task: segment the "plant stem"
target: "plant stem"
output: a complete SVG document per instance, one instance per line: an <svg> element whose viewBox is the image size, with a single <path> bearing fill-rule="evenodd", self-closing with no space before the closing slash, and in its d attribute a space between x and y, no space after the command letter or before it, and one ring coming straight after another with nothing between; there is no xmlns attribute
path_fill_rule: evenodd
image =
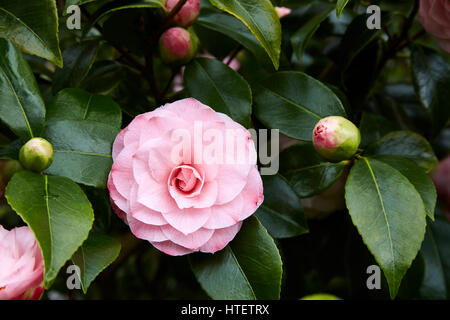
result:
<svg viewBox="0 0 450 320"><path fill-rule="evenodd" d="M230 64L233 60L239 53L243 48L243 47L241 44L237 46L236 49L233 50L230 54L225 64L228 66L230 65Z"/></svg>

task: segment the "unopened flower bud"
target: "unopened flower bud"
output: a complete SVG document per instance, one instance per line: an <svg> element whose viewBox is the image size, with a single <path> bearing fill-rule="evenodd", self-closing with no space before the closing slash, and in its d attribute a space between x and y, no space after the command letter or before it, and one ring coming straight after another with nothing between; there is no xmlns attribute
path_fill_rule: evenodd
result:
<svg viewBox="0 0 450 320"><path fill-rule="evenodd" d="M277 12L278 16L280 19L290 14L291 13L291 9L290 9L286 7L275 7L275 8Z"/></svg>
<svg viewBox="0 0 450 320"><path fill-rule="evenodd" d="M180 65L188 63L195 55L197 51L198 45L198 38L192 30L188 30L178 27L174 27L165 31L162 35L159 41L159 45L160 55L164 63L169 64L178 64Z"/></svg>
<svg viewBox="0 0 450 320"><path fill-rule="evenodd" d="M192 25L199 15L200 9L200 0L187 0L180 10L173 19L178 25L185 27ZM165 4L166 10L171 11L175 7L180 0L166 0Z"/></svg>
<svg viewBox="0 0 450 320"><path fill-rule="evenodd" d="M40 172L48 168L51 164L53 160L53 148L51 144L46 140L42 138L33 138L26 143L20 150L19 155L19 159L21 163L26 169L34 171Z"/></svg>
<svg viewBox="0 0 450 320"><path fill-rule="evenodd" d="M323 119L316 125L313 131L313 143L316 150L321 156L330 161L335 162L351 159L357 151L361 141L361 138L359 130L351 121L339 116L332 116Z"/></svg>

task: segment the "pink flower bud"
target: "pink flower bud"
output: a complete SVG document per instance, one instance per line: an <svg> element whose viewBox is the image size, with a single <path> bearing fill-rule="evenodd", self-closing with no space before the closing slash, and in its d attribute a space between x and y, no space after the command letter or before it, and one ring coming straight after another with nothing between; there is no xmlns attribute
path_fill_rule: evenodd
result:
<svg viewBox="0 0 450 320"><path fill-rule="evenodd" d="M275 7L276 10L280 19L290 14L292 10L286 7Z"/></svg>
<svg viewBox="0 0 450 320"><path fill-rule="evenodd" d="M192 25L197 18L199 14L200 10L200 0L188 0L183 6L179 12L175 15L174 20L178 25L186 27ZM176 6L179 0L167 0L165 4L166 10L170 11Z"/></svg>
<svg viewBox="0 0 450 320"><path fill-rule="evenodd" d="M159 41L159 48L161 57L164 63L169 64L174 63L181 64L185 64L191 60L195 55L197 51L198 45L198 39L193 31L184 29L179 27L174 27L165 31L162 35Z"/></svg>
<svg viewBox="0 0 450 320"><path fill-rule="evenodd" d="M39 299L43 292L44 265L41 251L31 230L27 227L15 228L8 232L0 225L0 300L35 300Z"/></svg>
<svg viewBox="0 0 450 320"><path fill-rule="evenodd" d="M361 139L359 130L351 121L339 116L333 116L322 119L313 130L313 143L316 150L321 156L330 161L337 162L349 159L357 152Z"/></svg>

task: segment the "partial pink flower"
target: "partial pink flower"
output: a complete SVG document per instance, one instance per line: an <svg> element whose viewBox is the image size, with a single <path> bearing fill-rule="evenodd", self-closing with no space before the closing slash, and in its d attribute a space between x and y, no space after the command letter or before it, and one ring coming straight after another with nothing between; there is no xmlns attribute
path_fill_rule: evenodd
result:
<svg viewBox="0 0 450 320"><path fill-rule="evenodd" d="M240 229L243 220L252 215L263 201L263 191L262 182L256 164L256 151L250 132L224 114L216 112L193 98L189 98L165 105L151 112L139 115L117 136L113 146L113 165L109 176L108 187L112 201L125 215L131 231L136 237L147 240L158 249L170 255L182 255L198 251L213 253L222 249L232 240Z"/></svg>
<svg viewBox="0 0 450 320"><path fill-rule="evenodd" d="M292 10L286 7L275 7L276 10L280 19L290 14Z"/></svg>
<svg viewBox="0 0 450 320"><path fill-rule="evenodd" d="M36 300L40 298L44 290L43 283L44 264L41 251L31 230L27 227L16 228L9 231L0 226L0 300Z"/></svg>
<svg viewBox="0 0 450 320"><path fill-rule="evenodd" d="M445 208L447 217L450 219L450 155L448 157L441 161L435 170L433 170L432 177L435 184L438 195L443 201Z"/></svg>
<svg viewBox="0 0 450 320"><path fill-rule="evenodd" d="M174 21L180 25L186 27L192 25L197 18L199 14L200 10L200 0L188 0L181 9L174 18ZM165 6L168 11L171 11L177 4L180 0L166 0Z"/></svg>
<svg viewBox="0 0 450 320"><path fill-rule="evenodd" d="M419 16L419 20L427 32L435 36L443 49L450 53L450 0L421 0L420 3Z"/></svg>

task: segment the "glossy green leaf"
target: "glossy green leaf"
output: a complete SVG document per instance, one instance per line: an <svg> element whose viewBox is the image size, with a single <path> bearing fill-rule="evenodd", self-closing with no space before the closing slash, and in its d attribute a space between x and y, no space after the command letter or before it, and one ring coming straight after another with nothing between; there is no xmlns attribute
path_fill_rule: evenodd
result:
<svg viewBox="0 0 450 320"><path fill-rule="evenodd" d="M211 3L218 8L234 16L243 22L259 41L271 59L275 68L278 69L281 49L281 26L277 12L269 0L210 0Z"/></svg>
<svg viewBox="0 0 450 320"><path fill-rule="evenodd" d="M19 139L18 139L4 146L0 149L0 160L18 160L20 148L21 148L23 144L21 140Z"/></svg>
<svg viewBox="0 0 450 320"><path fill-rule="evenodd" d="M325 117L333 115L340 116L346 116L344 108L341 102L333 92L322 83L303 73L297 72L279 72L266 79L257 87L254 98L255 106L255 114L259 120L269 128L279 129L281 133L296 139L308 141L312 141L312 134L314 127L319 120Z"/></svg>
<svg viewBox="0 0 450 320"><path fill-rule="evenodd" d="M271 64L270 58L269 58L264 49L255 37L245 25L238 19L228 14L209 8L202 8L200 15L196 21L195 26L197 25L223 34L239 43L248 50L261 62L265 65Z"/></svg>
<svg viewBox="0 0 450 320"><path fill-rule="evenodd" d="M11 40L19 49L27 53L44 58L56 64L57 66L62 67L62 61L58 37L58 16L55 0L16 0L12 1L8 0L0 0L0 37Z"/></svg>
<svg viewBox="0 0 450 320"><path fill-rule="evenodd" d="M349 0L337 0L336 7L336 14L338 18L339 18L342 13L342 12L347 4L348 4Z"/></svg>
<svg viewBox="0 0 450 320"><path fill-rule="evenodd" d="M80 83L87 75L95 60L98 49L98 41L94 40L89 40L75 45L66 49L63 53L64 67L55 71L53 82L53 93L55 94L65 88L74 88L79 87Z"/></svg>
<svg viewBox="0 0 450 320"><path fill-rule="evenodd" d="M197 58L187 65L184 74L184 81L191 96L214 109L215 111L224 113L228 115L234 120L246 127L250 127L250 120L252 99L252 95L250 87L243 77L235 71L223 63L215 59L201 58Z"/></svg>
<svg viewBox="0 0 450 320"><path fill-rule="evenodd" d="M368 29L366 24L367 24L367 14L362 14L353 19L351 23L348 27L342 39L339 52L340 52L339 67L345 72L349 67L353 61L358 55L365 48L379 37L381 30L375 29Z"/></svg>
<svg viewBox="0 0 450 320"><path fill-rule="evenodd" d="M97 1L98 0L67 0L66 3L65 8L66 10L69 6L74 5L80 6L85 4Z"/></svg>
<svg viewBox="0 0 450 320"><path fill-rule="evenodd" d="M450 109L448 106L450 99L450 67L448 62L437 52L425 47L418 46L413 49L411 62L414 85L417 96L430 115L435 125L434 130L436 134L447 122L450 117Z"/></svg>
<svg viewBox="0 0 450 320"><path fill-rule="evenodd" d="M126 76L127 71L125 66L117 62L113 61L109 61L105 60L94 63L89 73L80 85L80 88L87 90L92 93L98 94L102 94L107 95L114 91L124 80Z"/></svg>
<svg viewBox="0 0 450 320"><path fill-rule="evenodd" d="M383 270L389 285L391 299L396 296L402 279L418 252L424 238L426 223L426 211L421 196L408 179L402 175L399 171L380 161L368 158L361 158L351 169L346 186L346 202L353 222L361 235L364 242L372 253L380 266Z"/></svg>
<svg viewBox="0 0 450 320"><path fill-rule="evenodd" d="M438 163L438 161L431 146L426 139L416 133L405 131L397 131L388 134L374 144L369 147L367 151L367 155L386 155L399 156L411 160L428 172Z"/></svg>
<svg viewBox="0 0 450 320"><path fill-rule="evenodd" d="M88 238L72 257L72 262L80 268L80 278L83 291L86 294L89 287L93 280L117 258L121 249L121 244L116 239L106 235L98 233L91 233Z"/></svg>
<svg viewBox="0 0 450 320"><path fill-rule="evenodd" d="M112 165L112 155L111 157L112 144L120 129L102 123L85 120L59 120L50 122L46 128L44 137L53 144L54 152L54 159L52 164L45 172L49 174L67 177L76 182L96 187L106 187L107 177Z"/></svg>
<svg viewBox="0 0 450 320"><path fill-rule="evenodd" d="M308 232L308 228L301 203L300 199L286 180L280 175L273 175L271 176L263 176L264 196L264 201L255 214L271 235L275 238L287 238L297 236Z"/></svg>
<svg viewBox="0 0 450 320"><path fill-rule="evenodd" d="M108 15L118 11L133 9L140 9L157 8L163 11L163 12L167 12L164 4L165 0L143 0L130 4L126 5L122 5L108 10L102 13L94 20L92 24L94 24L99 21L101 20Z"/></svg>
<svg viewBox="0 0 450 320"><path fill-rule="evenodd" d="M214 254L197 254L189 256L193 272L203 288L213 299L231 300L252 300L261 299L266 300L279 299L280 295L282 272L282 262L277 247L267 231L254 216L245 221L240 231L234 240L224 249Z"/></svg>
<svg viewBox="0 0 450 320"><path fill-rule="evenodd" d="M43 175L27 171L22 171L15 174L9 183L5 194L9 204L16 211L32 230L35 235L43 254L45 271L45 287L49 288L56 277L60 269L73 254L88 236L89 230L91 229L94 217L91 205L79 186L67 178Z"/></svg>
<svg viewBox="0 0 450 320"><path fill-rule="evenodd" d="M80 89L70 88L61 91L56 95L48 106L46 118L48 122L60 120L87 120L102 123L117 128L121 128L122 116L120 106L107 96L95 95Z"/></svg>
<svg viewBox="0 0 450 320"><path fill-rule="evenodd" d="M280 153L280 164L281 174L287 179L294 189L297 194L302 198L306 198L315 195L320 194L333 185L343 173L347 163L346 161L335 163L328 162L319 156L311 143L307 143L292 146Z"/></svg>
<svg viewBox="0 0 450 320"><path fill-rule="evenodd" d="M333 10L333 8L330 8L318 13L311 18L302 25L295 33L291 38L291 41L293 48L298 60L301 60L304 52L309 41L320 26L323 21L325 21Z"/></svg>
<svg viewBox="0 0 450 320"><path fill-rule="evenodd" d="M376 159L381 161L389 165L397 170L409 180L420 194L423 200L427 215L434 221L434 212L436 204L437 199L437 195L435 186L429 175L424 172L422 168L418 167L415 163L407 159L399 157L393 156L377 156Z"/></svg>
<svg viewBox="0 0 450 320"><path fill-rule="evenodd" d="M437 217L435 221L431 223L427 226L427 232L421 250L425 263L425 274L420 292L422 297L426 299L443 300L449 298L450 278L450 224L443 218Z"/></svg>
<svg viewBox="0 0 450 320"><path fill-rule="evenodd" d="M4 39L0 39L0 119L18 136L25 141L40 135L43 127L45 112L45 106L35 79L31 69L22 55L10 42Z"/></svg>
<svg viewBox="0 0 450 320"><path fill-rule="evenodd" d="M366 147L371 144L377 141L390 132L395 131L397 126L392 122L384 117L380 115L371 113L363 112L361 121L360 125L361 139L361 147Z"/></svg>

